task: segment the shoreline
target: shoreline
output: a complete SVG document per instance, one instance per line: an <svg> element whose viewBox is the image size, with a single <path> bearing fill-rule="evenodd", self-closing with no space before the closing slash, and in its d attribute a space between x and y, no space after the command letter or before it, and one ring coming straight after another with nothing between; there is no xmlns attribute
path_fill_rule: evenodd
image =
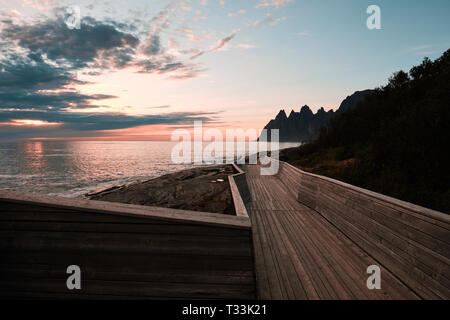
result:
<svg viewBox="0 0 450 320"><path fill-rule="evenodd" d="M148 180L135 182L129 184L113 186L85 194L81 197L92 200L115 202L149 206L154 206L178 209L235 215L234 205L228 181L228 176L235 174L231 164L223 164L221 165L205 166L197 167L181 170L154 178Z"/></svg>

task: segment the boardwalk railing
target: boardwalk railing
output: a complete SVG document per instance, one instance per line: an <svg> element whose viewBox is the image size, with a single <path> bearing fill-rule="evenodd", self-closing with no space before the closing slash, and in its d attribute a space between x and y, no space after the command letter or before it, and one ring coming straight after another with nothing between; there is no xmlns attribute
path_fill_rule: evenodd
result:
<svg viewBox="0 0 450 320"><path fill-rule="evenodd" d="M235 298L250 299L255 297L255 283L250 222L248 217L244 217L97 201L0 192L0 297L89 298L199 298L203 299L224 298ZM75 264L81 268L81 290L69 290L66 285L67 267Z"/></svg>
<svg viewBox="0 0 450 320"><path fill-rule="evenodd" d="M450 217L445 214L415 205L344 183L336 180L302 171L284 162L280 162L280 170L279 175L297 196L298 201L319 213L367 253L397 277L421 298L430 299L450 299Z"/></svg>
<svg viewBox="0 0 450 320"><path fill-rule="evenodd" d="M248 218L248 214L246 206L250 202L251 198L247 183L246 176L245 172L237 165L234 162L232 165L234 170L236 173L232 175L228 176L229 183L234 205L235 207L235 211L237 216L246 217Z"/></svg>

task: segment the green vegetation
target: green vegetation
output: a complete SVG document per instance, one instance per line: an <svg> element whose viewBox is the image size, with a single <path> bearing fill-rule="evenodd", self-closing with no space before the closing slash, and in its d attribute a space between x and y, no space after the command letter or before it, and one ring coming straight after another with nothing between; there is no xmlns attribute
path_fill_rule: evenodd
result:
<svg viewBox="0 0 450 320"><path fill-rule="evenodd" d="M421 65L412 68L409 72L399 71L392 76L386 86L378 88L354 108L334 117L315 142L296 148L284 150L281 154L281 159L308 171L327 176L403 200L444 212L450 213L450 153L448 149L450 145L449 125L450 121L450 49L434 62L426 58Z"/></svg>

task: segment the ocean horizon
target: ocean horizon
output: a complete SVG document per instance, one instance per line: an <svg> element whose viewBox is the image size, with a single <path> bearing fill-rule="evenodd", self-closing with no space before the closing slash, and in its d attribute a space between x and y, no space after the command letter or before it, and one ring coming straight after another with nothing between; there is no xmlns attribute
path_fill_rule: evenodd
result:
<svg viewBox="0 0 450 320"><path fill-rule="evenodd" d="M179 142L165 141L136 141L66 140L21 140L17 141L0 142L0 189L8 191L40 193L66 197L77 197L90 192L107 188L117 185L122 185L147 180L166 174L193 167L199 164L174 164L171 158L172 148ZM296 146L300 143L280 143L280 149ZM212 158L203 161L200 165L210 165L220 158ZM210 142L204 142L204 148ZM236 152L242 153L243 149Z"/></svg>

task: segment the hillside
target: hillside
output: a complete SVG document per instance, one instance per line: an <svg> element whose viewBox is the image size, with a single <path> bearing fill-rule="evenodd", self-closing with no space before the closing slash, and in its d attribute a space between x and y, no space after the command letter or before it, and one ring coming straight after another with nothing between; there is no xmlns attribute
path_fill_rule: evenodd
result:
<svg viewBox="0 0 450 320"><path fill-rule="evenodd" d="M435 61L424 60L422 64L412 68L409 72L399 71L390 78L388 84L373 91L357 107L337 115L331 120L328 127L322 131L318 140L300 147L282 151L281 159L308 171L338 179L365 188L440 211L450 213L450 172L449 167L450 159L448 149L450 142L449 126L450 122L450 49Z"/></svg>
<svg viewBox="0 0 450 320"><path fill-rule="evenodd" d="M373 90L356 91L355 93L343 100L337 111L335 113L333 110L325 111L324 108L319 109L315 114L312 111L307 105L303 106L299 112L292 110L287 117L285 110L281 110L275 118L273 119L263 128L267 130L268 139L270 140L270 129L279 129L280 139L281 142L298 142L311 141L317 139L322 128L327 125L334 115L338 114L351 109L369 93ZM262 136L259 140L264 140Z"/></svg>

